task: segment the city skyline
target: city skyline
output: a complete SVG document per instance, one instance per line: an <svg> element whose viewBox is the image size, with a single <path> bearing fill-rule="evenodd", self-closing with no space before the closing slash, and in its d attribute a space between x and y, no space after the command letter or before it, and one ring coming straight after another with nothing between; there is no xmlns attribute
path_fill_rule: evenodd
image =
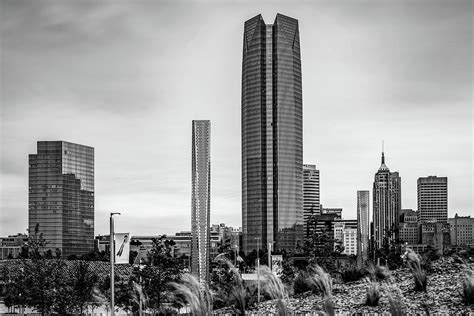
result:
<svg viewBox="0 0 474 316"><path fill-rule="evenodd" d="M190 205L189 123L193 118L208 117L214 122L211 222L223 222L235 227L241 226L240 123L240 95L242 22L261 12L267 21L279 12L299 19L302 39L304 135L303 163L315 163L320 171L321 203L326 207L343 207L343 218L356 218L355 193L359 190L369 190L378 165L381 139L385 139L387 158L393 171L400 171L402 178L402 208L416 208L417 178L433 175L449 178L449 217L472 214L472 70L472 38L468 0L424 6L424 2L372 4L359 11L350 3L302 5L296 8L289 2L235 7L230 3L184 7L182 3L119 5L58 3L50 0L50 7L22 1L2 1L7 10L2 10L1 106L0 229L3 235L24 232L27 227L28 199L28 156L40 140L61 140L91 145L96 149L96 234L108 233L108 212L116 210L123 212L116 222L117 230L140 234L159 232L172 233L190 227L189 209ZM74 123L82 128L70 129ZM171 50L179 43L180 50Z"/></svg>

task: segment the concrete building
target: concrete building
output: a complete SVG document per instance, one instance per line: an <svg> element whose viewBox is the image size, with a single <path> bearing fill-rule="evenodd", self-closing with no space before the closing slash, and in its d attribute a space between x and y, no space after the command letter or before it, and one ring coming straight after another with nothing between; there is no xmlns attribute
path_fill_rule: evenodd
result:
<svg viewBox="0 0 474 316"><path fill-rule="evenodd" d="M448 223L445 223L433 221L434 222L429 222L421 223L420 227L421 231L421 243L430 246L438 251L443 252L445 248L451 246L450 235L450 227Z"/></svg>
<svg viewBox="0 0 474 316"><path fill-rule="evenodd" d="M342 218L342 214L343 210L342 208L325 208L321 206L321 214L336 214L338 218Z"/></svg>
<svg viewBox="0 0 474 316"><path fill-rule="evenodd" d="M203 282L209 281L210 240L210 169L211 165L210 158L210 120L192 120L192 180L191 225L192 238L191 249L191 272L199 278Z"/></svg>
<svg viewBox="0 0 474 316"><path fill-rule="evenodd" d="M411 209L402 209L400 215L400 223L416 223L418 222L419 218L418 212Z"/></svg>
<svg viewBox="0 0 474 316"><path fill-rule="evenodd" d="M434 221L446 223L448 218L448 198L447 177L427 176L429 177L420 177L417 181L417 197L419 217L419 222L430 222Z"/></svg>
<svg viewBox="0 0 474 316"><path fill-rule="evenodd" d="M94 148L86 146L63 141L38 141L37 146L37 154L30 154L29 158L28 225L30 234L34 233L36 224L39 224L39 231L47 242L45 251L50 250L54 253L58 248L64 258L70 255L84 255L94 250Z"/></svg>
<svg viewBox="0 0 474 316"><path fill-rule="evenodd" d="M352 255L356 256L357 254L357 228L350 228L346 227L343 231L343 245L344 249L342 253L343 254L348 255Z"/></svg>
<svg viewBox="0 0 474 316"><path fill-rule="evenodd" d="M382 248L385 244L390 242L390 239L397 238L397 233L399 225L399 216L401 209L401 179L398 172L390 172L390 170L385 164L384 151L382 154L381 165L374 177L373 192L373 212L374 234L374 245L375 249Z"/></svg>
<svg viewBox="0 0 474 316"><path fill-rule="evenodd" d="M314 227L308 226L308 221L310 217L316 215L320 215L320 191L319 170L317 170L315 165L311 165L305 164L303 167L303 181L304 219L304 223L303 228L305 237L309 237L313 231L314 233Z"/></svg>
<svg viewBox="0 0 474 316"><path fill-rule="evenodd" d="M450 227L451 245L456 246L461 246L474 247L474 219L469 216L460 216L459 217L457 213L454 218L449 218L448 221Z"/></svg>
<svg viewBox="0 0 474 316"><path fill-rule="evenodd" d="M274 242L274 249L294 252L297 247L302 245L303 235L303 135L301 63L298 20L277 13L274 24L266 24L260 14L245 22L243 40L241 112L242 152L242 205L243 251L248 253L259 248L266 248L270 242Z"/></svg>
<svg viewBox="0 0 474 316"><path fill-rule="evenodd" d="M10 258L14 259L19 257L22 251L23 246L27 243L29 237L25 234L18 233L18 234L0 238L0 260L10 259Z"/></svg>
<svg viewBox="0 0 474 316"><path fill-rule="evenodd" d="M420 234L419 225L416 221L415 223L411 222L403 222L399 224L399 238L402 243L414 244L418 244L420 241Z"/></svg>
<svg viewBox="0 0 474 316"><path fill-rule="evenodd" d="M351 255L357 255L357 232L358 224L357 220L347 220L335 218L333 223L334 239L334 247L336 250L338 246L342 246L344 250L343 250L342 254Z"/></svg>
<svg viewBox="0 0 474 316"><path fill-rule="evenodd" d="M359 266L368 259L369 244L370 232L369 230L370 226L369 213L370 205L369 190L363 191L357 191L357 255Z"/></svg>

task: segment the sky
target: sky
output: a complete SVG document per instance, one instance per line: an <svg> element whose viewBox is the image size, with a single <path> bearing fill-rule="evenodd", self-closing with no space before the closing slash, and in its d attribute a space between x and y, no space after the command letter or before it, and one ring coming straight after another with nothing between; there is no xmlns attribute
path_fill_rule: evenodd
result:
<svg viewBox="0 0 474 316"><path fill-rule="evenodd" d="M321 201L324 207L343 207L343 218L356 218L356 190L372 190L374 175L380 165L382 139L385 144L386 165L393 171L399 171L402 179L402 208L416 209L416 182L418 177L433 175L448 177L449 214L473 215L473 50L472 1L419 1L240 1L218 0L213 1L147 0L126 1L0 0L0 236L24 232L28 225L28 154L36 153L36 142L40 140L62 140L93 146L95 150L95 234L108 234L108 215L113 210L123 214L115 220L116 230L139 235L171 234L190 229L191 207L191 123L193 119L211 119L211 222L241 227L241 159L240 102L243 23L261 12L267 24L272 24L277 12L299 19L303 83L304 163L315 164L320 171Z"/></svg>

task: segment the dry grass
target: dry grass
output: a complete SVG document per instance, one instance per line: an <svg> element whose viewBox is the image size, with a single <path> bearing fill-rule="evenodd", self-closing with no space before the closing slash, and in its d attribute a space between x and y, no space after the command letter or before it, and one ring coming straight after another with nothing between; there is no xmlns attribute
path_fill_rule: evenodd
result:
<svg viewBox="0 0 474 316"><path fill-rule="evenodd" d="M405 309L400 291L398 288L391 288L387 286L385 286L385 288L387 295L390 308L390 312L392 316L402 316L406 315ZM394 295L393 292L397 292Z"/></svg>
<svg viewBox="0 0 474 316"><path fill-rule="evenodd" d="M279 278L266 266L261 266L259 271L263 285L263 291L269 295L271 299L276 299L277 303L278 315L283 316L288 315L288 311L286 306L284 300L288 298L288 293L280 278Z"/></svg>
<svg viewBox="0 0 474 316"><path fill-rule="evenodd" d="M420 256L411 249L407 248L405 253L403 256L406 262L412 273L414 281L416 291L426 291L427 285L427 274L426 270L422 268Z"/></svg>
<svg viewBox="0 0 474 316"><path fill-rule="evenodd" d="M462 293L463 297L463 300L466 305L469 305L474 304L474 276L472 273L467 275L464 279L462 283L462 287L463 291Z"/></svg>
<svg viewBox="0 0 474 316"><path fill-rule="evenodd" d="M378 306L380 298L380 288L377 282L370 282L368 288L367 287L366 305L373 306Z"/></svg>
<svg viewBox="0 0 474 316"><path fill-rule="evenodd" d="M190 274L184 274L181 279L182 283L170 283L175 288L174 297L176 302L183 307L189 308L192 315L199 316L206 316L212 314L212 297L209 290L207 284L201 284L198 279L194 276Z"/></svg>
<svg viewBox="0 0 474 316"><path fill-rule="evenodd" d="M331 276L327 273L318 265L313 265L308 268L309 274L308 282L310 286L318 290L322 294L323 298L328 298L332 296L332 280Z"/></svg>

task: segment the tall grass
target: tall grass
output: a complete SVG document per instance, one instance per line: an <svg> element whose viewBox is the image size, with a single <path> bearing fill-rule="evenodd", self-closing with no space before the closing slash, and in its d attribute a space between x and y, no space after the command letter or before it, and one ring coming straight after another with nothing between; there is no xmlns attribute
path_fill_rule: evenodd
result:
<svg viewBox="0 0 474 316"><path fill-rule="evenodd" d="M261 266L259 271L260 275L263 285L263 291L269 295L271 299L276 299L277 303L278 315L285 316L289 314L286 306L284 300L288 298L288 294L286 288L278 277L266 266Z"/></svg>
<svg viewBox="0 0 474 316"><path fill-rule="evenodd" d="M402 300L400 291L397 287L395 290L396 292L395 296L393 293L393 289L387 286L386 285L385 289L387 293L388 300L390 308L390 314L393 316L402 316L406 315L405 309L403 304L403 300Z"/></svg>
<svg viewBox="0 0 474 316"><path fill-rule="evenodd" d="M373 306L378 306L380 298L380 290L379 286L377 282L371 281L373 282L370 282L368 287L367 290L366 301L366 305Z"/></svg>
<svg viewBox="0 0 474 316"><path fill-rule="evenodd" d="M427 274L426 270L422 268L421 257L411 249L407 248L405 253L403 256L412 274L415 286L415 291L426 291L427 285Z"/></svg>
<svg viewBox="0 0 474 316"><path fill-rule="evenodd" d="M245 285L243 280L237 268L226 258L218 260L228 266L229 270L232 275L233 285L231 290L229 294L229 298L231 302L233 302L237 312L241 315L245 315L246 311L247 297L247 293Z"/></svg>
<svg viewBox="0 0 474 316"><path fill-rule="evenodd" d="M308 279L308 283L312 288L317 290L322 294L323 298L327 298L332 297L332 280L331 276L327 273L318 265L311 265L308 269L309 274Z"/></svg>
<svg viewBox="0 0 474 316"><path fill-rule="evenodd" d="M207 285L208 284L201 284L198 279L194 276L190 274L184 274L181 279L181 283L170 283L175 289L174 293L174 297L177 303L183 307L189 308L192 315L197 316L206 316L212 314L212 296Z"/></svg>
<svg viewBox="0 0 474 316"><path fill-rule="evenodd" d="M474 275L472 274L468 274L464 279L462 283L463 295L463 300L466 305L474 304Z"/></svg>
<svg viewBox="0 0 474 316"><path fill-rule="evenodd" d="M387 267L378 265L374 265L373 263L370 263L367 268L367 271L373 281L382 281L387 279L390 277L390 273Z"/></svg>

